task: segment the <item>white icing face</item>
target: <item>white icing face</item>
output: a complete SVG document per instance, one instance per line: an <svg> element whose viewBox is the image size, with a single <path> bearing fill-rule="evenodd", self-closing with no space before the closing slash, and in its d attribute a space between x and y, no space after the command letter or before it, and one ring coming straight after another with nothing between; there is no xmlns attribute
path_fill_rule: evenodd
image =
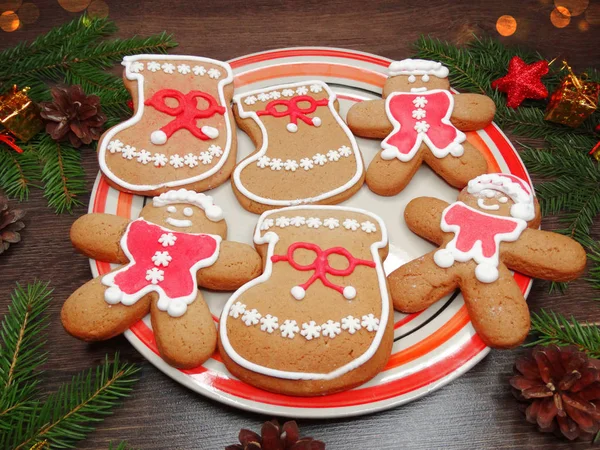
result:
<svg viewBox="0 0 600 450"><path fill-rule="evenodd" d="M170 213L175 213L177 210L175 206L169 206L168 208L167 206L167 211Z"/></svg>
<svg viewBox="0 0 600 450"><path fill-rule="evenodd" d="M185 207L183 211L183 214L187 217L191 217L193 214L193 209L189 207Z"/></svg>
<svg viewBox="0 0 600 450"><path fill-rule="evenodd" d="M428 90L427 89L426 87L420 87L418 88L411 88L411 92L416 93L420 92L424 92Z"/></svg>
<svg viewBox="0 0 600 450"><path fill-rule="evenodd" d="M173 217L167 217L166 222L170 225L175 227L182 228L190 227L193 225L192 224L191 220L184 219L184 220L172 218Z"/></svg>
<svg viewBox="0 0 600 450"><path fill-rule="evenodd" d="M477 201L477 203L478 207L484 210L491 210L496 211L500 209L500 206L497 204L492 204L488 205L486 204L484 199L483 198L479 198Z"/></svg>

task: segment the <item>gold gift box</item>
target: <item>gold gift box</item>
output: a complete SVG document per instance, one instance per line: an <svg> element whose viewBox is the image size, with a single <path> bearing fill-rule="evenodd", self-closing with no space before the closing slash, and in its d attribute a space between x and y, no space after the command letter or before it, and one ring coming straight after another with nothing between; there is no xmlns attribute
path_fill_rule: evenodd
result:
<svg viewBox="0 0 600 450"><path fill-rule="evenodd" d="M546 110L545 119L549 121L566 125L575 128L577 127L597 109L600 90L600 84L593 82L583 80L572 74L567 75L561 84L554 92L551 97Z"/></svg>
<svg viewBox="0 0 600 450"><path fill-rule="evenodd" d="M4 94L0 95L0 123L6 130L19 139L23 141L28 141L43 128L44 125L39 115L39 107L26 95L29 88L19 89L15 85L12 90Z"/></svg>

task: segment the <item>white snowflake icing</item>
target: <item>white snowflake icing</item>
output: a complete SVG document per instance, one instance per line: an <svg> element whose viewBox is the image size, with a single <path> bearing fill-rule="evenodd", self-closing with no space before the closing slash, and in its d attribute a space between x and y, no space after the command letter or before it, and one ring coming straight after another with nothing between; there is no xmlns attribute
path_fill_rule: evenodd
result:
<svg viewBox="0 0 600 450"><path fill-rule="evenodd" d="M318 93L322 91L323 89L323 87L321 85L317 84L312 84L310 87L310 91L314 93Z"/></svg>
<svg viewBox="0 0 600 450"><path fill-rule="evenodd" d="M296 93L299 95L306 95L308 92L308 88L307 90L306 86L301 86L296 89Z"/></svg>
<svg viewBox="0 0 600 450"><path fill-rule="evenodd" d="M212 68L208 70L208 76L213 79L217 79L221 76L221 72L217 69L216 68Z"/></svg>
<svg viewBox="0 0 600 450"><path fill-rule="evenodd" d="M349 218L344 220L343 225L346 229L354 231L358 230L360 227L360 223L355 219L349 219Z"/></svg>
<svg viewBox="0 0 600 450"><path fill-rule="evenodd" d="M247 310L247 308L243 314L242 319L242 321L247 325L245 326L250 326L258 324L261 317L261 314L256 310L258 309Z"/></svg>
<svg viewBox="0 0 600 450"><path fill-rule="evenodd" d="M269 333L273 333L273 331L279 328L278 319L278 318L269 314L268 314L260 319L261 324L260 329Z"/></svg>
<svg viewBox="0 0 600 450"><path fill-rule="evenodd" d="M377 318L372 314L370 314L362 316L362 320L361 325L369 331L371 332L373 331L377 331L379 328L379 319Z"/></svg>
<svg viewBox="0 0 600 450"><path fill-rule="evenodd" d="M193 73L198 76L203 76L206 74L207 70L202 66L197 65L192 68Z"/></svg>
<svg viewBox="0 0 600 450"><path fill-rule="evenodd" d="M417 121L414 126L415 131L416 131L419 133L426 133L430 127L430 125L425 121Z"/></svg>
<svg viewBox="0 0 600 450"><path fill-rule="evenodd" d="M284 162L284 169L287 171L291 171L293 172L297 170L299 166L296 160L291 160L289 159Z"/></svg>
<svg viewBox="0 0 600 450"><path fill-rule="evenodd" d="M305 217L301 216L296 216L290 219L290 224L294 226L299 227L303 225L305 225L306 221Z"/></svg>
<svg viewBox="0 0 600 450"><path fill-rule="evenodd" d="M208 152L214 157L219 157L223 155L223 151L221 147L213 144L208 147Z"/></svg>
<svg viewBox="0 0 600 450"><path fill-rule="evenodd" d="M306 221L307 226L310 228L319 228L322 224L322 220L316 217L309 217Z"/></svg>
<svg viewBox="0 0 600 450"><path fill-rule="evenodd" d="M305 170L309 170L313 168L314 166L314 164L312 160L308 158L304 158L300 160L300 167L304 169Z"/></svg>
<svg viewBox="0 0 600 450"><path fill-rule="evenodd" d="M152 258L151 258L156 267L161 267L159 266L167 267L172 260L172 257L170 256L168 251L156 251Z"/></svg>
<svg viewBox="0 0 600 450"><path fill-rule="evenodd" d="M264 220L261 225L261 230L264 231L268 230L269 229L274 226L275 221L271 218L268 218Z"/></svg>
<svg viewBox="0 0 600 450"><path fill-rule="evenodd" d="M160 70L161 66L160 63L159 63L155 61L152 61L147 63L147 69L152 72L156 72L156 71Z"/></svg>
<svg viewBox="0 0 600 450"><path fill-rule="evenodd" d="M229 316L230 316L237 319L239 317L246 311L246 305L238 301L230 307Z"/></svg>
<svg viewBox="0 0 600 450"><path fill-rule="evenodd" d="M154 162L154 165L157 167L164 167L167 163L168 160L167 159L166 155L157 153L155 153L153 158Z"/></svg>
<svg viewBox="0 0 600 450"><path fill-rule="evenodd" d="M330 229L334 229L338 227L339 227L339 220L335 218L328 218L323 221L323 225L328 228Z"/></svg>
<svg viewBox="0 0 600 450"><path fill-rule="evenodd" d="M412 117L418 120L420 120L426 117L426 112L424 109L420 108L417 109L412 111Z"/></svg>
<svg viewBox="0 0 600 450"><path fill-rule="evenodd" d="M312 157L314 164L322 166L327 162L327 157L319 152Z"/></svg>
<svg viewBox="0 0 600 450"><path fill-rule="evenodd" d="M155 267L155 268L148 269L146 272L146 280L151 282L151 283L155 285L162 281L164 281L164 271L159 269Z"/></svg>
<svg viewBox="0 0 600 450"><path fill-rule="evenodd" d="M264 102L270 99L270 98L269 94L265 93L266 92L262 92L257 95L257 99L262 102Z"/></svg>
<svg viewBox="0 0 600 450"><path fill-rule="evenodd" d="M338 151L341 156L348 157L352 154L352 149L349 147L345 145L338 149Z"/></svg>
<svg viewBox="0 0 600 450"><path fill-rule="evenodd" d="M293 89L288 89L290 88L282 90L282 95L285 97L289 97L294 96L295 92Z"/></svg>
<svg viewBox="0 0 600 450"><path fill-rule="evenodd" d="M177 237L172 233L164 233L159 237L158 241L163 247L174 246L177 239Z"/></svg>
<svg viewBox="0 0 600 450"><path fill-rule="evenodd" d="M361 223L361 228L364 232L369 233L371 233L376 232L377 228L376 229L376 225L369 221L366 221Z"/></svg>
<svg viewBox="0 0 600 450"><path fill-rule="evenodd" d="M256 96L252 95L250 96L249 96L244 99L244 103L248 105L252 105L256 103L257 99Z"/></svg>
<svg viewBox="0 0 600 450"><path fill-rule="evenodd" d="M418 96L413 100L413 104L418 108L423 108L428 102L426 98L422 96Z"/></svg>
<svg viewBox="0 0 600 450"><path fill-rule="evenodd" d="M180 156L177 154L175 154L170 156L169 160L169 164L173 166L174 168L178 168L183 167L184 163L184 159Z"/></svg>
<svg viewBox="0 0 600 450"><path fill-rule="evenodd" d="M272 158L270 164L270 166L271 170L276 171L278 171L282 169L283 167L283 162L281 159L277 158Z"/></svg>
<svg viewBox="0 0 600 450"><path fill-rule="evenodd" d="M184 155L184 164L190 167L191 168L196 167L198 164L198 156L197 156L192 153L187 153L189 154Z"/></svg>
<svg viewBox="0 0 600 450"><path fill-rule="evenodd" d="M257 166L261 168L265 168L270 166L270 158L267 156L261 156L257 161Z"/></svg>
<svg viewBox="0 0 600 450"><path fill-rule="evenodd" d="M311 340L319 337L321 330L321 325L317 325L315 321L311 321L308 323L302 323L302 329L300 332L301 335L305 337L306 340Z"/></svg>
<svg viewBox="0 0 600 450"><path fill-rule="evenodd" d="M295 336L300 330L295 320L285 320L281 326L280 325L280 330L282 337L286 338L293 339Z"/></svg>
<svg viewBox="0 0 600 450"><path fill-rule="evenodd" d="M342 319L342 323L341 327L343 330L347 330L350 334L353 334L357 331L361 329L361 325L360 320L359 318L355 318L351 315L348 316Z"/></svg>
<svg viewBox="0 0 600 450"><path fill-rule="evenodd" d="M130 67L130 71L133 73L138 73L143 71L144 69L144 65L143 63L139 61L134 61L136 62L131 63Z"/></svg>
<svg viewBox="0 0 600 450"><path fill-rule="evenodd" d="M117 139L114 140L111 140L107 146L107 148L110 152L111 153L116 153L114 152L120 153L125 145L119 140Z"/></svg>
<svg viewBox="0 0 600 450"><path fill-rule="evenodd" d="M146 150L142 149L137 155L137 161L145 165L153 160L151 153Z"/></svg>
<svg viewBox="0 0 600 450"><path fill-rule="evenodd" d="M282 228L286 227L290 225L290 220L288 217L282 216L275 219L275 225L281 228Z"/></svg>
<svg viewBox="0 0 600 450"><path fill-rule="evenodd" d="M205 165L210 164L212 161L213 157L208 151L204 151L199 154L199 160Z"/></svg>
<svg viewBox="0 0 600 450"><path fill-rule="evenodd" d="M191 71L191 69L189 65L185 64L181 64L177 66L177 68L178 72L182 74L189 74Z"/></svg>
<svg viewBox="0 0 600 450"><path fill-rule="evenodd" d="M322 333L323 336L328 337L332 339L334 338L341 333L340 323L339 322L335 322L332 320L328 320L327 322L321 325Z"/></svg>
<svg viewBox="0 0 600 450"><path fill-rule="evenodd" d="M275 99L279 99L281 97L281 93L278 91L274 91L270 93L270 98Z"/></svg>
<svg viewBox="0 0 600 450"><path fill-rule="evenodd" d="M130 146L131 145L126 145L122 150L121 154L123 158L130 160L137 156L137 154L136 147Z"/></svg>
<svg viewBox="0 0 600 450"><path fill-rule="evenodd" d="M173 74L176 66L170 63L165 63L161 66L163 71L168 74Z"/></svg>
<svg viewBox="0 0 600 450"><path fill-rule="evenodd" d="M339 152L336 150L329 150L327 153L327 159L330 161L337 161L339 160L341 156Z"/></svg>

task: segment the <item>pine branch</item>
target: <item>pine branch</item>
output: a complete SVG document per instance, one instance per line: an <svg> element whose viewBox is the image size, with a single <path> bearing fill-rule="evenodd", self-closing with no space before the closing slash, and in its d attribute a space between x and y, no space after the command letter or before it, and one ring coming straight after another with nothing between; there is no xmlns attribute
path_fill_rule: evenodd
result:
<svg viewBox="0 0 600 450"><path fill-rule="evenodd" d="M35 185L35 181L39 179L39 174L38 161L34 152L29 148L25 147L23 153L19 154L9 147L2 144L0 147L0 186L8 196L19 199L21 201L28 198L30 187Z"/></svg>
<svg viewBox="0 0 600 450"><path fill-rule="evenodd" d="M555 344L561 346L574 345L581 351L585 352L592 358L600 358L600 328L593 324L581 324L572 317L570 320L559 314L553 312L549 313L543 310L538 314L533 313L531 319L531 333L537 336L534 341L526 344L528 346Z"/></svg>
<svg viewBox="0 0 600 450"><path fill-rule="evenodd" d="M15 416L26 413L33 407L32 398L38 391L38 377L41 365L46 362L46 353L41 350L46 341L45 330L48 324L48 317L45 312L51 300L50 296L52 291L48 287L48 283L37 282L24 288L17 284L16 288L11 297L12 303L3 319L0 335L3 344L0 348L0 429L7 428Z"/></svg>
<svg viewBox="0 0 600 450"><path fill-rule="evenodd" d="M591 250L588 254L588 258L594 263L593 267L589 271L587 280L591 283L594 288L600 289L600 241L595 243Z"/></svg>

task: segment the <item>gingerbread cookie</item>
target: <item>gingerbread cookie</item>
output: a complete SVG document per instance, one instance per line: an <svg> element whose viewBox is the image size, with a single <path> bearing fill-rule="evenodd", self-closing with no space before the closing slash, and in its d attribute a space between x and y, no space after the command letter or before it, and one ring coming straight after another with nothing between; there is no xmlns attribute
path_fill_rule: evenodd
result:
<svg viewBox="0 0 600 450"><path fill-rule="evenodd" d="M233 75L228 63L201 57L173 55L136 55L124 57L124 85L132 94L134 114L130 119L111 128L101 137L98 147L100 168L112 186L118 189L141 195L156 195L177 187L185 187L200 192L220 185L228 179L235 165L236 155L236 140L235 123L229 103L233 95Z"/></svg>
<svg viewBox="0 0 600 450"><path fill-rule="evenodd" d="M198 366L211 356L216 347L217 333L211 314L197 286L218 290L234 290L260 274L261 264L259 256L250 245L226 241L227 227L220 208L213 204L212 197L184 189L161 194L144 207L139 218L131 222L123 218L107 214L89 214L81 217L72 225L71 238L74 246L86 256L113 263L121 263L126 265L105 275L97 277L81 287L66 300L61 315L63 326L71 335L86 341L105 340L121 333L149 313L158 348L163 359L173 366L187 368Z"/></svg>
<svg viewBox="0 0 600 450"><path fill-rule="evenodd" d="M367 211L346 207L324 206L297 206L266 212L260 217L253 239L265 265L264 274L237 290L224 307L219 326L219 349L224 362L232 374L248 383L267 390L292 395L306 396L326 394L351 388L367 381L383 369L390 355L393 341L393 317L382 262L387 255L388 244L385 226L380 218Z"/></svg>
<svg viewBox="0 0 600 450"><path fill-rule="evenodd" d="M234 111L239 127L247 133L255 144L257 150L238 164L233 173L232 184L235 193L242 206L251 212L258 213L278 207L302 204L335 204L349 198L362 186L364 179L363 161L355 139L338 113L339 106L335 94L324 82L316 80L275 86L234 96Z"/></svg>
<svg viewBox="0 0 600 450"><path fill-rule="evenodd" d="M467 141L464 132L482 129L492 122L495 112L495 104L490 98L477 94L466 94L452 95L447 77L448 69L439 62L414 59L391 62L389 69L389 76L383 88L383 99L361 102L352 106L347 115L348 126L358 136L383 139L382 150L372 161L367 170L366 183L372 191L380 195L389 196L395 195L404 189L424 161L428 165L449 184L462 189L469 180L487 171L487 163L483 155Z"/></svg>
<svg viewBox="0 0 600 450"><path fill-rule="evenodd" d="M577 242L563 235L537 229L540 222L539 206L530 185L521 179L510 174L486 174L473 179L459 194L458 201L450 205L439 199L423 197L412 200L407 206L404 214L408 227L417 234L440 246L440 248L402 266L388 276L394 308L402 312L411 313L423 310L457 288L461 290L474 328L487 345L498 348L511 348L524 342L530 327L530 316L524 297L509 269L537 278L558 281L570 281L580 276L585 269L586 253Z"/></svg>

